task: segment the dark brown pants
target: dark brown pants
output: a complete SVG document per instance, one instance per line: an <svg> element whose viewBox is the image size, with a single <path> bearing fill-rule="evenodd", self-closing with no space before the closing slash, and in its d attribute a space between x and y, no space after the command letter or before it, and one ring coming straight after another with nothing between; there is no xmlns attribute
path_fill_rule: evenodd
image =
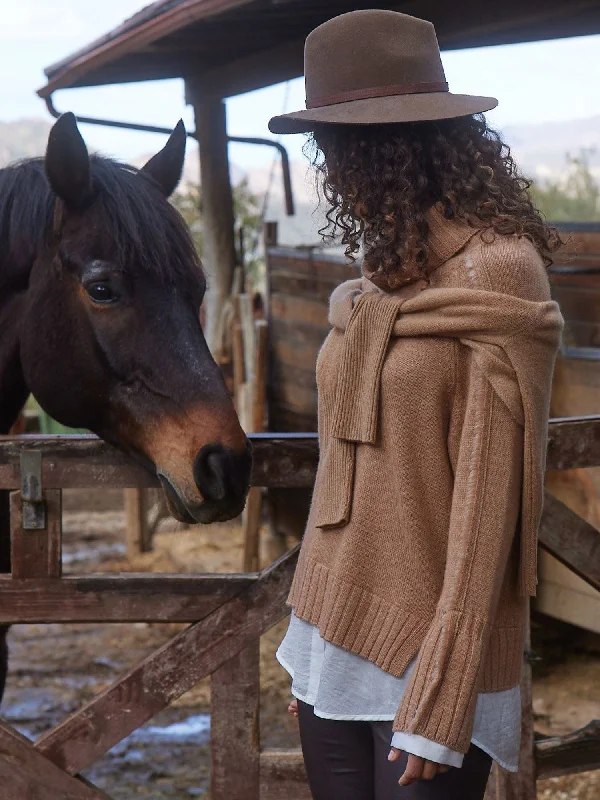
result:
<svg viewBox="0 0 600 800"><path fill-rule="evenodd" d="M407 787L398 786L398 781L405 769L407 758L406 752L395 762L387 761L392 733L392 722L343 721L323 719L315 715L312 707L298 700L300 736L305 764L313 800L483 800L492 760L484 751L472 744L460 768L454 768L429 780L420 780Z"/></svg>

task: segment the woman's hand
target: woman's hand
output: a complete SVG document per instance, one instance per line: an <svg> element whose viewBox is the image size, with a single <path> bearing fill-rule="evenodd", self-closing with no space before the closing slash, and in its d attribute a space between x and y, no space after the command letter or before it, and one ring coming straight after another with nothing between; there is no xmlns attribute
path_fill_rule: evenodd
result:
<svg viewBox="0 0 600 800"><path fill-rule="evenodd" d="M296 718L298 718L298 702L296 698L293 698L288 707L288 712Z"/></svg>
<svg viewBox="0 0 600 800"><path fill-rule="evenodd" d="M404 772L399 781L399 785L403 786L407 786L418 780L430 780L438 774L446 773L450 768L450 765L440 764L420 757L412 754L408 754L408 761ZM395 761L400 757L402 751L392 747L388 756L388 760Z"/></svg>

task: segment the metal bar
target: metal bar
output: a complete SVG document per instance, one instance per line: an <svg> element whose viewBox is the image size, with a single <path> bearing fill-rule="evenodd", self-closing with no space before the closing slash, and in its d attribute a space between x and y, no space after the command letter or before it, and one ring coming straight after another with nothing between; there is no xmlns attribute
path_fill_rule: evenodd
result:
<svg viewBox="0 0 600 800"><path fill-rule="evenodd" d="M258 137L248 137L228 136L228 142L274 147L281 156L282 173L286 212L287 216L291 216L295 214L288 153L286 148L279 142L270 139ZM165 127L97 118L76 115L77 121L81 123L111 127L128 130L133 130L170 135L172 130ZM58 118L61 114L54 105L51 94L44 99L48 110L53 117ZM198 140L196 131L188 131L186 136Z"/></svg>
<svg viewBox="0 0 600 800"><path fill-rule="evenodd" d="M38 450L22 449L19 455L22 508L22 530L44 530L46 526L46 507L42 491L42 452Z"/></svg>

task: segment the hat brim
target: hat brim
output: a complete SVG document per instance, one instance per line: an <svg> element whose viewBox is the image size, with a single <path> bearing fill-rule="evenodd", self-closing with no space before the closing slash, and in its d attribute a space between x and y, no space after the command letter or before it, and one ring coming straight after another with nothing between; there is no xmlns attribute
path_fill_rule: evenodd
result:
<svg viewBox="0 0 600 800"><path fill-rule="evenodd" d="M365 125L428 121L465 116L488 111L496 107L498 103L497 98L456 94L448 92L435 92L377 97L350 101L311 109L302 110L272 117L267 125L271 133L279 134L311 132L318 123Z"/></svg>

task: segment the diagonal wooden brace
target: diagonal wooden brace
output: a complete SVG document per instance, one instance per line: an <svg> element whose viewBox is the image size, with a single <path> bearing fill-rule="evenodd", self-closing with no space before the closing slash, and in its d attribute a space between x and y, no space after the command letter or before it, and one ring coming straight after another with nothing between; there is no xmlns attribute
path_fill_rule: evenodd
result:
<svg viewBox="0 0 600 800"><path fill-rule="evenodd" d="M39 752L73 775L85 769L108 750L253 642L289 612L286 602L296 563L299 545L262 573L260 578L245 590L222 605L204 619L183 631L137 665L78 711L38 739L35 746Z"/></svg>
<svg viewBox="0 0 600 800"><path fill-rule="evenodd" d="M69 775L37 751L31 741L0 720L0 776L1 796L3 800L111 800L108 796L88 782Z"/></svg>

